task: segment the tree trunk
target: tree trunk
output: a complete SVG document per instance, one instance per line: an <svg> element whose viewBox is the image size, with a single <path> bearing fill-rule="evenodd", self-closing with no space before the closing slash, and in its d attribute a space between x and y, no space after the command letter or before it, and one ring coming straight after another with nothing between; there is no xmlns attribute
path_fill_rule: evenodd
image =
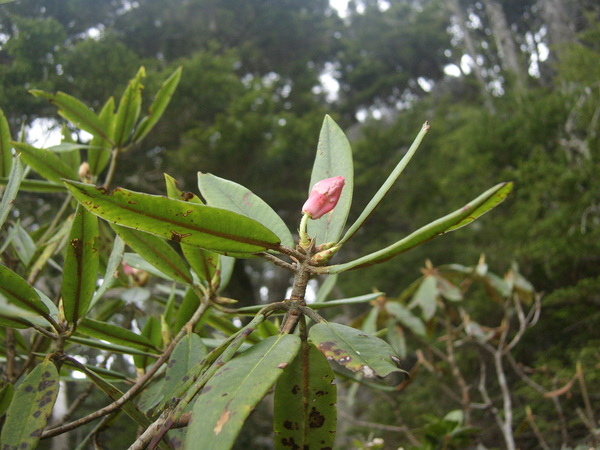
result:
<svg viewBox="0 0 600 450"><path fill-rule="evenodd" d="M519 52L501 4L495 0L482 0L489 19L490 25L504 70L510 74L514 79L516 88L521 90L525 87L525 83L527 76L524 66L519 61Z"/></svg>
<svg viewBox="0 0 600 450"><path fill-rule="evenodd" d="M549 45L552 47L550 57L554 59L559 59L561 50L560 44L567 43L575 41L575 29L573 21L573 13L570 14L564 0L538 0L538 4L543 20L547 27L547 36Z"/></svg>
<svg viewBox="0 0 600 450"><path fill-rule="evenodd" d="M481 88L481 92L486 106L489 111L494 112L495 109L492 102L490 93L487 88L487 84L483 72L482 68L477 62L477 53L474 41L469 29L466 25L467 19L465 12L461 6L459 0L450 0L449 4L449 8L452 14L456 15L457 23L461 31L464 45L464 49L468 55L472 58L473 62L472 68L475 76Z"/></svg>

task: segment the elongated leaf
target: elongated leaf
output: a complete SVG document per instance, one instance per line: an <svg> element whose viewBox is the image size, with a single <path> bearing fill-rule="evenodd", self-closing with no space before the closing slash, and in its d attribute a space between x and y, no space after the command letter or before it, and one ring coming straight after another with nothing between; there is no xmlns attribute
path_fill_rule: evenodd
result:
<svg viewBox="0 0 600 450"><path fill-rule="evenodd" d="M142 336L146 337L154 346L158 348L162 346L162 333L161 324L159 320L153 316L149 316L142 330ZM134 362L137 368L144 368L153 362L153 358L146 356L134 356Z"/></svg>
<svg viewBox="0 0 600 450"><path fill-rule="evenodd" d="M7 383L0 391L0 417L5 414L12 400L15 391L14 387L11 383Z"/></svg>
<svg viewBox="0 0 600 450"><path fill-rule="evenodd" d="M294 240L291 233L279 215L263 200L248 189L243 186L228 180L209 174L198 173L198 184L200 192L209 205L229 210L246 216L255 220L271 230L276 234L284 245L290 246L294 246Z"/></svg>
<svg viewBox="0 0 600 450"><path fill-rule="evenodd" d="M397 165L377 192L369 202L358 218L350 227L340 242L345 242L355 234L375 209L397 180L414 155L426 133L429 129L429 124L426 122L422 127L419 133L411 146L405 155Z"/></svg>
<svg viewBox="0 0 600 450"><path fill-rule="evenodd" d="M10 328L22 329L30 327L32 323L28 320L39 316L35 313L28 311L6 302L5 297L0 293L0 326Z"/></svg>
<svg viewBox="0 0 600 450"><path fill-rule="evenodd" d="M79 100L63 92L58 92L54 94L49 93L38 90L30 90L34 96L44 98L59 108L59 114L66 119L72 122L76 127L86 131L95 136L99 136L111 142L111 137L103 122L98 117L95 113Z"/></svg>
<svg viewBox="0 0 600 450"><path fill-rule="evenodd" d="M172 325L172 329L179 330L190 320L194 313L198 308L200 304L200 300L192 288L188 288L185 293L178 310L176 316Z"/></svg>
<svg viewBox="0 0 600 450"><path fill-rule="evenodd" d="M147 337L135 333L129 330L113 324L85 318L79 322L77 330L80 334L94 338L99 339L118 345L142 350L151 353L159 353L159 351Z"/></svg>
<svg viewBox="0 0 600 450"><path fill-rule="evenodd" d="M101 135L95 135L90 143L90 148L88 151L88 161L90 168L90 173L94 176L98 176L104 169L110 160L112 144L111 140ZM115 109L114 98L110 97L103 107L98 116L108 136L112 137L114 135L115 123Z"/></svg>
<svg viewBox="0 0 600 450"><path fill-rule="evenodd" d="M182 69L180 66L179 68L175 70L163 84L157 93L149 109L148 113L140 122L134 133L133 142L139 142L152 130L165 111L179 83L181 77Z"/></svg>
<svg viewBox="0 0 600 450"><path fill-rule="evenodd" d="M316 220L310 220L308 224L308 234L312 237L317 239L317 244L337 241L341 235L347 219L351 205L353 191L354 173L351 147L344 133L331 117L327 115L324 119L320 134L318 146L310 181L309 192L313 185L321 180L342 175L345 179L345 184L340 198L336 206L331 212Z"/></svg>
<svg viewBox="0 0 600 450"><path fill-rule="evenodd" d="M180 384L182 380L191 368L198 364L208 353L205 345L197 334L189 334L184 337L177 345L170 358L168 363L162 392L167 393L174 392ZM168 401L171 399L165 399Z"/></svg>
<svg viewBox="0 0 600 450"><path fill-rule="evenodd" d="M140 114L142 101L141 94L143 87L141 81L145 76L145 68L141 67L135 77L129 83L120 101L118 109L115 118L114 142L116 147L122 147L126 142L133 131L133 128Z"/></svg>
<svg viewBox="0 0 600 450"><path fill-rule="evenodd" d="M427 321L434 315L437 307L436 301L438 296L438 292L436 278L434 275L424 276L422 281L414 295L409 307L411 308L417 305L421 308L423 318Z"/></svg>
<svg viewBox="0 0 600 450"><path fill-rule="evenodd" d="M393 372L405 372L396 366L395 362L397 358L394 351L389 344L379 338L373 337L360 330L336 323L319 322L309 329L309 336L313 343L323 354L329 360L333 360L352 371L362 373L366 378L384 377Z"/></svg>
<svg viewBox="0 0 600 450"><path fill-rule="evenodd" d="M113 242L113 247L106 266L106 271L104 275L102 283L98 289L95 292L89 307L92 308L96 303L114 284L118 278L118 271L123 259L125 248L125 242L118 236L116 236Z"/></svg>
<svg viewBox="0 0 600 450"><path fill-rule="evenodd" d="M66 187L61 182L60 184L43 180L23 179L20 185L20 191L52 193L53 192L62 192L66 191ZM0 178L0 185L8 185L12 180L8 178Z"/></svg>
<svg viewBox="0 0 600 450"><path fill-rule="evenodd" d="M219 255L215 253L193 246L182 243L179 244L186 260L194 272L202 279L208 282L212 280L219 267ZM165 178L168 197L192 203L203 204L202 200L197 196L190 192L183 192L177 186L177 181L169 175L165 174Z"/></svg>
<svg viewBox="0 0 600 450"><path fill-rule="evenodd" d="M62 282L62 295L65 318L70 323L75 323L87 313L91 301L95 291L99 264L99 258L96 244L99 234L97 218L81 206L77 207L69 238L69 244L66 251Z"/></svg>
<svg viewBox="0 0 600 450"><path fill-rule="evenodd" d="M33 170L49 181L57 183L64 179L77 180L78 176L77 172L66 164L59 156L48 150L44 149L40 149L24 143L13 143L16 150L21 153L21 157L24 163L32 167Z"/></svg>
<svg viewBox="0 0 600 450"><path fill-rule="evenodd" d="M0 107L0 177L8 177L11 172L11 166L13 161L10 128L8 122L2 109Z"/></svg>
<svg viewBox="0 0 600 450"><path fill-rule="evenodd" d="M304 449L334 448L337 414L335 405L337 400L337 390L335 384L335 376L327 360L313 345L305 345L290 365L284 369L284 373L277 382L274 400L274 417L275 449L299 448Z"/></svg>
<svg viewBox="0 0 600 450"><path fill-rule="evenodd" d="M16 391L7 412L5 421L0 439L0 446L4 449L19 449L23 448L32 449L36 448L39 439L51 416L52 411L59 389L59 376L57 368L50 360L45 360L31 371L19 386Z"/></svg>
<svg viewBox="0 0 600 450"><path fill-rule="evenodd" d="M9 302L19 307L46 317L49 312L47 306L41 300L37 292L29 283L14 272L5 266L0 264L0 294Z"/></svg>
<svg viewBox="0 0 600 450"><path fill-rule="evenodd" d="M87 144L83 144L72 142L66 142L64 141L59 144L48 147L47 146L47 150L57 154L64 153L68 153L72 152L76 150L86 149L90 149L92 147Z"/></svg>
<svg viewBox="0 0 600 450"><path fill-rule="evenodd" d="M185 449L196 449L199 442L203 442L201 447L209 449L222 449L231 448L247 417L283 372L284 368L291 362L297 353L300 345L300 339L293 335L281 335L268 338L260 342L222 366L209 381L203 389L203 394L197 399L193 409L192 421L188 429Z"/></svg>
<svg viewBox="0 0 600 450"><path fill-rule="evenodd" d="M78 145L74 141L70 131L66 123L63 123L61 129L62 140L60 145L48 148L48 150L56 154L66 164L74 171L78 173L81 163L81 152L79 148L71 148L70 150L64 147L74 146ZM53 148L58 147L58 151Z"/></svg>
<svg viewBox="0 0 600 450"><path fill-rule="evenodd" d="M154 359L158 358L157 354L155 353L137 349L133 347L113 344L103 340L98 340L75 335L69 336L69 342L110 352L119 353Z"/></svg>
<svg viewBox="0 0 600 450"><path fill-rule="evenodd" d="M118 225L112 223L112 227L123 240L137 253L149 263L162 272L174 280L183 283L190 284L194 283L188 267L179 254L163 239L154 235Z"/></svg>
<svg viewBox="0 0 600 450"><path fill-rule="evenodd" d="M17 221L9 230L8 237L20 261L26 266L30 263L37 249L34 241L26 230Z"/></svg>
<svg viewBox="0 0 600 450"><path fill-rule="evenodd" d="M389 301L385 303L386 310L402 325L406 327L419 336L426 336L426 330L425 326L420 318L416 316L408 309L396 302Z"/></svg>
<svg viewBox="0 0 600 450"><path fill-rule="evenodd" d="M165 197L139 193L119 188L109 191L82 183L66 182L68 188L81 204L92 212L110 222L143 231L176 241L221 253L251 254L269 249L277 249L280 242L274 233L254 220L227 210L176 200Z"/></svg>
<svg viewBox="0 0 600 450"><path fill-rule="evenodd" d="M430 223L390 246L350 262L323 268L325 273L339 273L348 270L380 263L388 260L408 250L447 232L457 229L474 220L503 201L512 189L513 183L500 183L487 191L462 208Z"/></svg>

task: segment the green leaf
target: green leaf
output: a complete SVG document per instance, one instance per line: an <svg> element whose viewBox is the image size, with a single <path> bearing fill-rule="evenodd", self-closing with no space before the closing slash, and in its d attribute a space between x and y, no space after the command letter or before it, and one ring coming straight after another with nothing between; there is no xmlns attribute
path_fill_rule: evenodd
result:
<svg viewBox="0 0 600 450"><path fill-rule="evenodd" d="M162 346L162 331L161 324L158 318L153 316L149 316L142 330L142 336L146 337L154 346L158 348ZM153 358L146 356L134 356L134 362L137 368L144 368L153 362Z"/></svg>
<svg viewBox="0 0 600 450"><path fill-rule="evenodd" d="M82 144L71 142L64 142L64 141L59 144L48 147L46 149L52 152L57 154L68 153L83 149L89 149L92 147L87 144Z"/></svg>
<svg viewBox="0 0 600 450"><path fill-rule="evenodd" d="M395 317L398 322L419 336L426 336L426 331L425 326L420 318L416 316L408 309L396 302L386 302L385 307L388 313Z"/></svg>
<svg viewBox="0 0 600 450"><path fill-rule="evenodd" d="M13 384L7 383L0 391L0 417L5 414L11 402L14 395L15 390Z"/></svg>
<svg viewBox="0 0 600 450"><path fill-rule="evenodd" d="M0 264L0 295L3 295L7 301L21 308L38 314L48 318L49 308L42 302L39 295L33 287L29 283L14 272L5 266Z"/></svg>
<svg viewBox="0 0 600 450"><path fill-rule="evenodd" d="M452 231L474 220L503 201L512 189L513 183L500 183L482 194L464 207L430 223L390 246L350 262L322 268L324 273L338 273L387 261L395 256L447 232Z"/></svg>
<svg viewBox="0 0 600 450"><path fill-rule="evenodd" d="M10 128L8 122L2 109L0 107L0 177L9 177L11 173L11 167L13 160L11 139Z"/></svg>
<svg viewBox="0 0 600 450"><path fill-rule="evenodd" d="M204 448L231 448L245 421L256 405L261 400L283 372L284 368L293 360L300 346L300 338L293 335L279 335L265 339L223 365L208 382L194 405L191 422L188 428L185 449L196 449L200 441Z"/></svg>
<svg viewBox="0 0 600 450"><path fill-rule="evenodd" d="M280 241L275 234L254 220L227 210L176 200L165 197L139 193L120 188L110 191L86 184L67 181L66 185L79 202L92 212L110 222L143 231L176 241L221 253L250 254L270 249L278 249Z"/></svg>
<svg viewBox="0 0 600 450"><path fill-rule="evenodd" d="M437 283L437 287L439 294L448 300L453 301L458 301L462 300L463 296L460 289L445 278L437 274L436 279Z"/></svg>
<svg viewBox="0 0 600 450"><path fill-rule="evenodd" d="M118 109L115 118L114 142L116 147L122 147L132 134L134 126L139 116L141 109L141 101L142 103L141 93L143 86L141 82L145 75L145 68L141 67L135 77L129 81L128 85L120 101Z"/></svg>
<svg viewBox="0 0 600 450"><path fill-rule="evenodd" d="M225 209L238 213L255 220L274 232L285 246L294 246L294 240L291 233L279 215L263 200L248 189L234 182L217 177L211 174L205 174L198 172L198 185L201 193L208 205Z"/></svg>
<svg viewBox="0 0 600 450"><path fill-rule="evenodd" d="M93 111L82 102L74 97L62 92L58 92L54 94L49 93L38 90L30 90L34 96L44 98L59 108L59 114L66 119L72 122L76 127L86 131L95 136L101 137L111 142L111 146L115 146L112 142L111 137L105 125Z"/></svg>
<svg viewBox="0 0 600 450"><path fill-rule="evenodd" d="M345 184L340 198L336 206L331 212L316 220L309 220L307 231L310 236L316 238L318 244L338 241L347 220L352 201L354 173L351 147L344 133L331 117L326 115L322 125L317 151L312 171L309 190L320 180L342 175L345 179Z"/></svg>
<svg viewBox="0 0 600 450"><path fill-rule="evenodd" d="M20 191L35 192L47 193L62 192L66 191L64 184L60 183L60 184L43 180L23 179L20 185ZM0 178L0 185L7 185L13 180L8 178Z"/></svg>
<svg viewBox="0 0 600 450"><path fill-rule="evenodd" d="M305 345L290 365L284 369L284 373L277 382L274 399L274 419L275 449L287 449L291 448L308 449L334 448L337 414L335 405L337 400L337 390L335 384L335 376L326 358L312 345Z"/></svg>
<svg viewBox="0 0 600 450"><path fill-rule="evenodd" d="M69 338L69 342L85 346L102 350L113 353L119 353L143 357L154 360L158 358L157 354L142 350L137 349L129 346L124 346L110 343L106 341L87 338L76 335L71 335Z"/></svg>
<svg viewBox="0 0 600 450"><path fill-rule="evenodd" d="M184 192L179 189L177 185L177 180L171 176L165 173L164 175L166 184L167 196L170 198L194 203L203 204L202 200L195 194L191 192Z"/></svg>
<svg viewBox="0 0 600 450"><path fill-rule="evenodd" d="M78 206L71 228L69 243L66 247L66 252L63 271L62 288L63 307L66 320L71 324L75 323L86 314L95 291L99 265L99 257L96 242L99 237L98 223L97 218L82 207Z"/></svg>
<svg viewBox="0 0 600 450"><path fill-rule="evenodd" d="M200 305L200 300L193 289L188 288L185 293L178 310L173 323L172 328L178 330L182 328L191 318Z"/></svg>
<svg viewBox="0 0 600 450"><path fill-rule="evenodd" d="M94 176L98 176L104 169L110 160L112 144L109 139L100 135L95 135L90 143L90 148L88 151L88 163L90 167L90 173ZM103 107L98 116L104 128L109 136L113 136L115 125L115 109L114 98L110 97Z"/></svg>
<svg viewBox="0 0 600 450"><path fill-rule="evenodd" d="M410 308L418 305L421 309L423 318L427 321L432 318L435 313L437 307L436 302L438 295L437 283L435 275L424 276L409 305Z"/></svg>
<svg viewBox="0 0 600 450"><path fill-rule="evenodd" d="M135 131L133 138L132 137L133 142L139 142L150 132L164 113L180 81L182 71L182 67L178 67L162 85L149 108L148 113L140 122Z"/></svg>
<svg viewBox="0 0 600 450"><path fill-rule="evenodd" d="M201 361L208 353L206 348L200 337L196 334L192 334L187 335L178 343L169 359L165 376L165 380L162 391L164 393L168 393L175 392L189 370ZM166 400L169 401L168 397Z"/></svg>
<svg viewBox="0 0 600 450"><path fill-rule="evenodd" d="M405 336L403 331L401 327L397 325L394 318L390 317L387 321L386 327L387 329L386 336L387 340L390 344L394 350L400 357L400 358L405 359L407 355L407 349Z"/></svg>
<svg viewBox="0 0 600 450"><path fill-rule="evenodd" d="M79 333L89 337L100 339L118 345L141 350L150 353L159 353L158 348L152 344L149 339L145 336L137 334L132 331L110 323L85 318L80 321L77 330Z"/></svg>
<svg viewBox="0 0 600 450"><path fill-rule="evenodd" d="M340 242L343 243L350 239L363 224L375 209L397 180L414 155L426 133L429 129L429 124L426 122L421 129L410 148L388 177L384 183L370 201L357 219L348 230Z"/></svg>
<svg viewBox="0 0 600 450"><path fill-rule="evenodd" d="M57 368L50 360L46 360L37 366L27 375L14 394L13 399L7 411L6 418L0 439L0 446L4 449L32 449L36 447L41 435L51 416L53 407L57 397L59 388L59 374Z"/></svg>
<svg viewBox="0 0 600 450"><path fill-rule="evenodd" d="M154 235L118 225L112 223L112 227L119 236L138 254L154 267L172 279L187 284L193 284L193 279L188 267L179 254L163 239Z"/></svg>
<svg viewBox="0 0 600 450"><path fill-rule="evenodd" d="M56 154L66 164L74 171L78 173L81 163L81 149L76 147L80 146L74 142L69 129L66 123L63 123L61 128L62 140L61 144L46 148L50 151Z"/></svg>
<svg viewBox="0 0 600 450"><path fill-rule="evenodd" d="M28 266L35 254L37 249L35 243L27 231L18 222L10 227L7 238L11 243L19 259L24 266Z"/></svg>
<svg viewBox="0 0 600 450"><path fill-rule="evenodd" d="M102 283L95 292L89 306L90 310L96 303L114 284L118 278L118 272L123 260L125 245L124 241L118 236L116 236L113 242L113 247L106 265L106 270L104 275L102 278Z"/></svg>
<svg viewBox="0 0 600 450"><path fill-rule="evenodd" d="M16 150L21 153L21 157L24 163L30 166L35 171L50 182L58 183L63 179L76 180L79 178L77 172L68 165L56 154L46 149L40 149L24 143L13 143Z"/></svg>
<svg viewBox="0 0 600 450"><path fill-rule="evenodd" d="M186 260L194 272L202 279L210 283L219 266L219 255L199 248L182 243L180 243L181 250ZM177 181L169 175L165 174L165 178L167 191L167 195L171 198L199 204L203 204L199 197L190 192L182 192L177 186Z"/></svg>
<svg viewBox="0 0 600 450"><path fill-rule="evenodd" d="M6 302L5 297L0 293L0 326L10 328L22 329L31 327L30 319L34 319L40 316L30 311L25 310L14 305Z"/></svg>
<svg viewBox="0 0 600 450"><path fill-rule="evenodd" d="M367 378L384 377L393 372L405 372L396 366L394 362L398 358L391 346L383 340L369 335L360 330L336 323L321 322L312 326L309 331L309 336L313 343L324 355L329 360L333 360L352 371L360 373Z"/></svg>

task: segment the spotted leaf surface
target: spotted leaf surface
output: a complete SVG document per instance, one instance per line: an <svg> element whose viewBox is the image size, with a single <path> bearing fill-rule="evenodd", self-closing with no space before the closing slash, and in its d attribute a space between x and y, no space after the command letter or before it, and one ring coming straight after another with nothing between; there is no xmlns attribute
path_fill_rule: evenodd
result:
<svg viewBox="0 0 600 450"><path fill-rule="evenodd" d="M199 442L204 449L224 449L231 448L245 421L254 408L281 375L296 355L300 346L299 336L289 335L278 335L265 339L223 365L204 387L193 408L191 425L189 425L186 440L186 449L198 449Z"/></svg>
<svg viewBox="0 0 600 450"><path fill-rule="evenodd" d="M261 224L250 218L227 210L189 202L117 188L111 191L87 184L75 182L65 182L69 190L82 205L91 212L110 222L156 235L167 239L220 253L249 256L254 253L279 248L280 240L273 232Z"/></svg>
<svg viewBox="0 0 600 450"><path fill-rule="evenodd" d="M300 352L291 364L285 368L283 374L278 381L275 392L274 408L275 449L311 448L318 449L333 448L334 444L337 418L336 404L337 394L334 374L326 358L313 345L307 345L302 347Z"/></svg>
<svg viewBox="0 0 600 450"><path fill-rule="evenodd" d="M334 323L321 322L310 328L309 337L318 350L330 361L334 361L352 371L360 373L367 378L384 377L393 372L405 372L395 364L399 359L391 346L384 341L354 328Z"/></svg>
<svg viewBox="0 0 600 450"><path fill-rule="evenodd" d="M14 395L11 403L7 411L6 418L0 439L0 445L2 449L28 449L35 448L50 417L59 389L59 374L54 364L50 361L46 360L32 370L19 386Z"/></svg>

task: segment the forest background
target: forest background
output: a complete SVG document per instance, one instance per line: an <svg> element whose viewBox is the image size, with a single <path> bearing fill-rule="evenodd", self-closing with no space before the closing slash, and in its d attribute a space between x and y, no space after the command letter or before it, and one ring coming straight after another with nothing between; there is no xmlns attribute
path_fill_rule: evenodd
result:
<svg viewBox="0 0 600 450"><path fill-rule="evenodd" d="M598 423L572 413L568 439L553 427L552 402L560 396L573 411L587 401L600 408L600 179L599 175L600 89L600 8L594 0L432 0L352 1L340 12L324 0L235 0L223 2L211 0L20 0L0 6L0 103L15 137L22 132L39 146L61 126L53 106L28 94L28 89L69 92L97 110L111 94L118 97L141 65L147 69L146 89L152 93L179 66L183 67L181 82L163 119L143 143L146 158L124 158L116 178L118 185L163 194L163 172L176 176L182 189L193 189L199 169L246 185L271 205L293 229L297 222L323 116L330 113L349 135L355 155L355 215L402 155L425 119L432 125L418 155L390 194L395 200L381 205L348 250L351 258L380 247L399 233L408 233L447 210L460 206L459 199L472 198L491 182L513 180L516 187L505 204L469 228L424 245L390 263L365 270L360 277L340 276L334 294L349 297L374 288L398 297L417 277L428 258L435 265L454 263L473 267L483 254L491 270L501 273L513 266L540 294L542 309L539 323L522 337L517 356L522 365L547 392L562 388L557 394L515 405L515 414L525 422L527 408L534 407L542 433L549 430L548 445L598 442ZM378 394L377 401L359 396L347 408L345 435L367 446L381 436L389 449L415 437L413 431L425 425L424 413L440 417L457 407L451 398L441 401L437 382L447 375L441 369L437 376L418 375L403 392ZM290 279L254 260L238 261L229 294L247 305L284 299ZM20 225L30 230L53 214L58 201L50 194L20 195L17 210L34 220ZM492 313L486 293L473 293L470 310L483 325ZM486 429L484 414L477 439L487 445L502 445L499 430ZM417 363L416 345L407 339L405 370ZM360 326L362 310L346 310L343 314ZM482 375L466 358L464 370L476 380ZM537 434L531 426L520 437L525 446ZM576 373L583 373L590 393L580 392L586 384L572 382Z"/></svg>

